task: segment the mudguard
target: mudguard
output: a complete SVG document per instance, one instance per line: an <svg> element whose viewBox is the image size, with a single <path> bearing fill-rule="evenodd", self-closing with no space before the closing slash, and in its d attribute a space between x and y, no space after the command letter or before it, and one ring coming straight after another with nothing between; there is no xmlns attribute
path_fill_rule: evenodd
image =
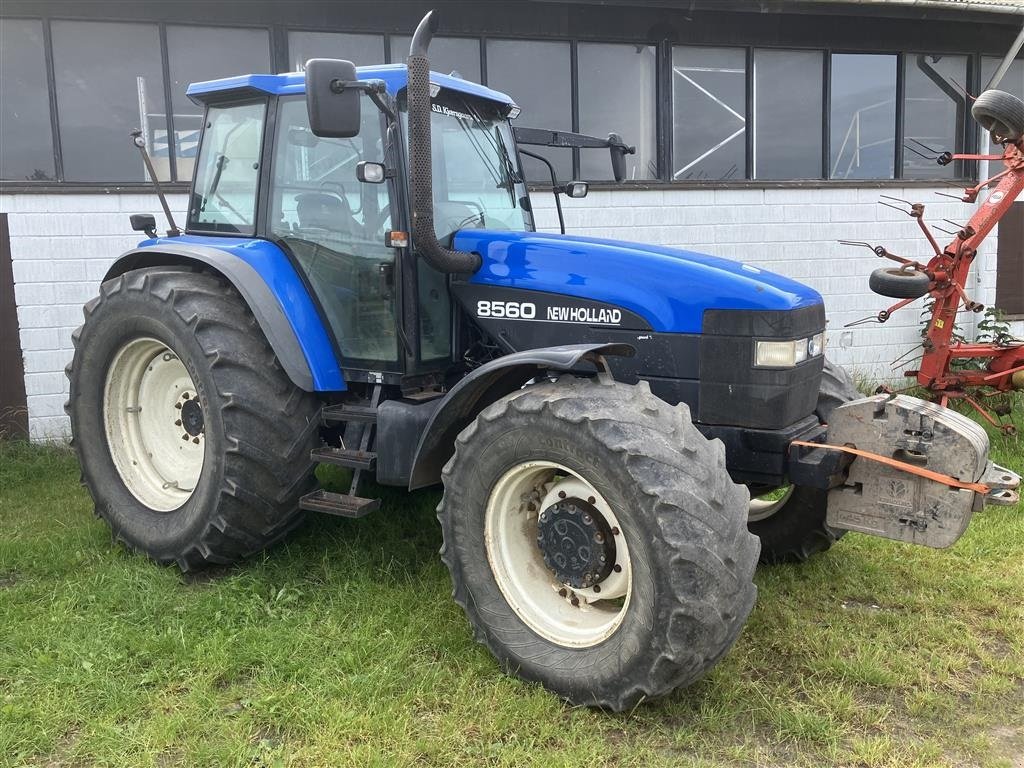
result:
<svg viewBox="0 0 1024 768"><path fill-rule="evenodd" d="M209 238L185 235L181 237L150 240L122 254L109 269L103 280L109 280L133 269L167 265L192 265L208 267L228 280L243 297L283 368L294 384L305 391L343 391L347 389L341 370L320 316L304 285L285 255L272 242L234 238Z"/></svg>
<svg viewBox="0 0 1024 768"><path fill-rule="evenodd" d="M454 439L477 415L481 410L505 395L520 388L531 379L548 370L567 371L580 368L583 363L592 363L600 370L605 367L599 358L603 355L631 356L636 352L630 345L602 343L566 345L526 350L508 355L486 363L462 379L449 391L428 422L420 438L414 457L409 483L410 490L435 484L441 481L441 470L454 451Z"/></svg>

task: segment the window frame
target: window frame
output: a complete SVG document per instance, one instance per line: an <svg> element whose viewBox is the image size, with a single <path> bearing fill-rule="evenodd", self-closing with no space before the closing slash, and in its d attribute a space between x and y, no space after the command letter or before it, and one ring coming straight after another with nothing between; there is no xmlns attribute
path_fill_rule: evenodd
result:
<svg viewBox="0 0 1024 768"><path fill-rule="evenodd" d="M605 34L590 35L498 33L483 30L479 33L446 32L444 36L478 41L481 83L488 84L486 46L489 39L569 42L570 49L571 110L574 130L579 130L579 72L577 46L580 42L654 45L655 49L655 157L658 168L657 178L622 182L593 181L592 189L669 189L704 188L712 184L725 188L767 188L867 186L879 187L916 186L928 187L945 182L968 182L977 180L978 167L976 162L964 162L960 174L944 180L915 178L903 175L903 120L906 59L910 56L939 53L967 58L967 90L974 93L980 86L982 56L999 58L992 50L968 51L959 46L936 46L939 50L913 45L901 51L867 45L855 48L757 42L737 45L725 36L693 41L674 39L655 40ZM673 98L671 86L671 59L673 46L739 48L747 53L747 172L744 179L675 181L671 178L673 166ZM751 114L753 66L753 49L814 50L823 53L823 122L822 175L817 179L765 180L754 178L752 143L757 115ZM840 180L827 178L829 148L831 56L835 53L896 55L897 63L896 126L893 179ZM263 30L268 34L271 69L279 72L289 68L288 32L334 32L383 36L384 64L392 61L391 38L408 35L408 31L399 32L393 27L381 30L385 23L346 28L325 28L274 19L259 23L177 20L164 16L157 18L88 17L57 13L18 11L2 18L38 21L42 23L56 181L0 180L0 192L36 192L131 191L151 188L148 181L104 182L64 180L63 156L59 128L60 121L54 83L51 23L56 20L111 22L133 21L158 27L161 61L164 73L164 101L172 103L166 26ZM171 181L162 183L169 192L187 192L189 181L178 176L174 141L170 141ZM969 115L956 129L968 148L978 141L978 129ZM573 150L573 178L579 178L579 150ZM176 135L172 114L167 117L169 135ZM531 188L544 188L544 183L530 184Z"/></svg>

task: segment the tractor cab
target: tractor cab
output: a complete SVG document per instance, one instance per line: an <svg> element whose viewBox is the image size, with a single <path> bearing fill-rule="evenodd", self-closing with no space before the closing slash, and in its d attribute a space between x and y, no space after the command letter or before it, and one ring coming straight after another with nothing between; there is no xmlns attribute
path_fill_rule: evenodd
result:
<svg viewBox="0 0 1024 768"><path fill-rule="evenodd" d="M345 98L349 125L327 129L322 122L337 110L314 111L307 88L323 67L347 62L312 61L310 77L302 73L224 79L191 85L188 96L207 108L186 224L186 234L262 238L275 244L285 253L319 307L348 381L370 376L389 381L447 369L452 357L452 311L445 275L425 261L415 259L410 248L410 232L406 67L397 65L352 69L353 83L367 86L340 96L329 92L324 97ZM469 228L515 231L533 231L533 219L508 116L514 108L507 96L454 77L430 73L436 89L432 107L434 142L432 157L434 224L438 239L447 242L459 230Z"/></svg>

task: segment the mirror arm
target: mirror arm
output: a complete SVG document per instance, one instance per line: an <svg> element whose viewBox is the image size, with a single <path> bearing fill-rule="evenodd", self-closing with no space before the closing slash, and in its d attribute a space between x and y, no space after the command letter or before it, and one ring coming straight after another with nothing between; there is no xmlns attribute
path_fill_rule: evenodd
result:
<svg viewBox="0 0 1024 768"><path fill-rule="evenodd" d="M549 171L550 175L560 228L561 235L566 234L562 208L559 197L561 190L558 184L553 164L546 158L540 155L527 150L519 149L519 153L540 161L546 165Z"/></svg>
<svg viewBox="0 0 1024 768"><path fill-rule="evenodd" d="M392 120L397 120L397 114L387 94L385 81L378 79L346 81L338 79L333 79L330 84L331 93L339 94L347 90L357 90L366 93L381 110Z"/></svg>

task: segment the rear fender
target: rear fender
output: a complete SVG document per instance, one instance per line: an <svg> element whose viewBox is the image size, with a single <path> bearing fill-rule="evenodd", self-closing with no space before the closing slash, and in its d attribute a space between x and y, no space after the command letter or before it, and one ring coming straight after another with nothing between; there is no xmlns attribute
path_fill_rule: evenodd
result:
<svg viewBox="0 0 1024 768"><path fill-rule="evenodd" d="M456 436L475 419L479 412L500 398L520 388L532 379L550 370L567 371L579 368L585 363L589 363L601 370L608 370L601 359L602 355L632 356L635 350L627 344L605 344L566 345L520 351L486 363L462 379L450 390L432 415L421 436L415 453L409 484L411 490L435 484L441 481L441 470L453 453Z"/></svg>
<svg viewBox="0 0 1024 768"><path fill-rule="evenodd" d="M274 264L275 277L272 285L268 284L267 264L254 264L225 249L197 243L173 243L162 240L155 245L136 248L121 254L102 279L109 280L135 269L157 266L182 266L202 269L216 273L232 284L241 295L251 311L283 368L293 383L304 391L343 391L347 388L328 336L318 312L299 276L282 253L280 264Z"/></svg>

